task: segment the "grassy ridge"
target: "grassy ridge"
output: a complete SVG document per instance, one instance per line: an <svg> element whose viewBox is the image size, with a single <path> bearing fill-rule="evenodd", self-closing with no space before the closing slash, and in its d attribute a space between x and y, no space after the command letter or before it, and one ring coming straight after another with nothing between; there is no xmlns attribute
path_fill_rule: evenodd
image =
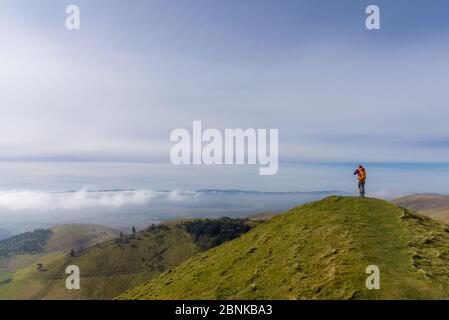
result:
<svg viewBox="0 0 449 320"><path fill-rule="evenodd" d="M332 197L296 208L256 227L238 239L190 258L178 267L162 274L144 284L121 295L119 299L432 299L449 298L449 233L446 225L426 217L414 214L383 200L340 197ZM381 290L366 290L366 267L373 264L379 266L381 271Z"/></svg>
<svg viewBox="0 0 449 320"><path fill-rule="evenodd" d="M69 251L72 249L77 250L89 247L95 244L104 242L110 240L119 236L119 231L103 226L92 224L64 224L62 225L58 225L52 228L53 234L45 245L45 252L50 253L54 252Z"/></svg>

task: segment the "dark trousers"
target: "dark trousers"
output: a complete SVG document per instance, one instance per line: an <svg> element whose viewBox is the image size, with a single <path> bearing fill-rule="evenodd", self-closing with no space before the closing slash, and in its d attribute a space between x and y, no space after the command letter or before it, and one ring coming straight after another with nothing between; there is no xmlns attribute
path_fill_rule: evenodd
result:
<svg viewBox="0 0 449 320"><path fill-rule="evenodd" d="M359 193L361 197L365 197L365 181L363 180L364 181L359 181L358 185Z"/></svg>

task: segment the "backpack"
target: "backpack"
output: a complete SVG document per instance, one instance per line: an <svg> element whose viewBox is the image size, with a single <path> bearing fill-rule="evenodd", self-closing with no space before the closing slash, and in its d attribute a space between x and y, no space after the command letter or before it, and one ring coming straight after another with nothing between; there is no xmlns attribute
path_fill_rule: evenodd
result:
<svg viewBox="0 0 449 320"><path fill-rule="evenodd" d="M364 168L360 168L362 169L359 169L359 172L358 177L360 181L362 181L366 180L366 170Z"/></svg>

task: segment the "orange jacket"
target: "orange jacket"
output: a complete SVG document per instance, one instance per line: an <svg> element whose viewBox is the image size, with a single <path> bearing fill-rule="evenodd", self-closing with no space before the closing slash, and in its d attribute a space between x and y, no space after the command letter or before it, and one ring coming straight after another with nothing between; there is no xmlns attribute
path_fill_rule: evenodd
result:
<svg viewBox="0 0 449 320"><path fill-rule="evenodd" d="M363 168L359 168L358 171L358 180L361 181L365 181L366 179L366 172L365 168L361 167Z"/></svg>

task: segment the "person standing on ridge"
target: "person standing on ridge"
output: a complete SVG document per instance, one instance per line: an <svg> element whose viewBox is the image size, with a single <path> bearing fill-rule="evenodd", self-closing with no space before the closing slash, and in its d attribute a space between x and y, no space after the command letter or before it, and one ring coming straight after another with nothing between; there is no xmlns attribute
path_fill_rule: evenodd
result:
<svg viewBox="0 0 449 320"><path fill-rule="evenodd" d="M354 175L357 175L358 181L358 186L360 197L365 197L365 189L366 173L366 169L361 165L359 165L358 169L357 169L354 171Z"/></svg>

